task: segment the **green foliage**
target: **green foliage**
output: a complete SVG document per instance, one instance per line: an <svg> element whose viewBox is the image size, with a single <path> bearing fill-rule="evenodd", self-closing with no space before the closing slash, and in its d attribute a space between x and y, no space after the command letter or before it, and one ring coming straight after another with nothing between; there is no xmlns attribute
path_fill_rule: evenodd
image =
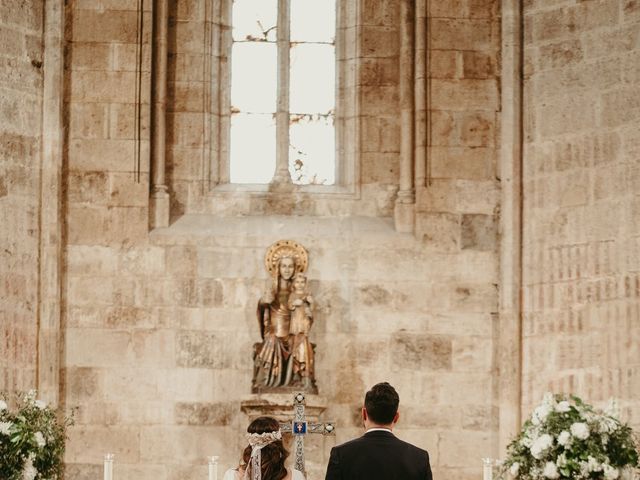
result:
<svg viewBox="0 0 640 480"><path fill-rule="evenodd" d="M16 395L15 409L8 408L4 394L0 403L0 478L4 480L48 480L60 477L62 470L67 426L73 425L73 415L59 420L57 413L44 403L36 399L36 391Z"/></svg>
<svg viewBox="0 0 640 480"><path fill-rule="evenodd" d="M633 471L639 466L638 443L631 428L618 420L614 403L605 411L597 410L585 403L579 397L547 394L542 402L525 422L521 431L507 448L507 457L502 466L499 478L504 479L510 476L523 480L562 479L600 479L613 480L633 475Z"/></svg>

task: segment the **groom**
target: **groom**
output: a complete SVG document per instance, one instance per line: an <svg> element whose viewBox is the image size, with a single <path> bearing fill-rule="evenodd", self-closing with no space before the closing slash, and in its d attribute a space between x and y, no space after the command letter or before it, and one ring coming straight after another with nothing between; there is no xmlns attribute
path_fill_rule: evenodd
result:
<svg viewBox="0 0 640 480"><path fill-rule="evenodd" d="M399 418L398 408L399 396L395 389L388 383L384 382L375 385L366 393L362 416L366 433L361 437L332 448L325 480L433 480L427 451L396 438L392 431Z"/></svg>

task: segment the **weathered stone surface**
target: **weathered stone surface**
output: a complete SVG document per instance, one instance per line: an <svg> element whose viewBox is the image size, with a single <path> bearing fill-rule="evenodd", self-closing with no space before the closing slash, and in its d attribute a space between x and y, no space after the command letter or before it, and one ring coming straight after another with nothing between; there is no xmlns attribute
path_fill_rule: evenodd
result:
<svg viewBox="0 0 640 480"><path fill-rule="evenodd" d="M494 215L468 214L463 214L461 221L461 249L485 250L494 251L497 247L497 223Z"/></svg>
<svg viewBox="0 0 640 480"><path fill-rule="evenodd" d="M176 362L179 367L197 367L219 368L224 366L229 361L225 356L225 349L223 343L223 339L215 334L203 332L185 332L177 335L176 354L177 355Z"/></svg>
<svg viewBox="0 0 640 480"><path fill-rule="evenodd" d="M44 2L27 0L22 2L7 2L0 5L0 104L0 213L0 312L0 390L9 393L36 387L37 376L37 354L39 319L38 279L40 274L40 239L39 208L41 172L41 150L42 126L40 105L42 100L43 10Z"/></svg>
<svg viewBox="0 0 640 480"><path fill-rule="evenodd" d="M525 147L524 244L524 340L523 401L525 410L536 404L546 390L574 392L593 401L615 396L632 405L638 404L629 392L638 388L638 380L625 374L637 352L619 338L621 324L626 338L636 338L638 312L628 295L622 295L627 271L635 268L633 229L622 226L633 224L633 197L637 190L631 165L637 164L637 149L633 148L636 128L626 128L638 123L638 79L632 66L640 48L640 32L634 22L635 2L598 1L575 4L548 4L546 8L538 8L535 3L525 8L527 48L524 55L528 73L524 83L526 106L524 129L527 133ZM601 345L615 346L616 355L607 355ZM617 307L612 310L609 306L614 297Z"/></svg>
<svg viewBox="0 0 640 480"><path fill-rule="evenodd" d="M341 155L354 157L354 193L302 195L210 191L209 170L217 167L212 151L227 151L226 139L216 143L210 106L229 92L220 78L210 78L217 47L204 41L228 20L202 21L213 13L197 0L180 0L170 10L167 179L172 201L172 227L149 234L149 122L151 2L145 2L142 72L141 175L136 176L136 0L77 0L68 4L65 60L63 197L60 203L64 231L62 287L65 332L64 385L67 405L79 405L78 426L69 443L67 475L75 478L96 477L103 452L115 450L123 478L172 480L206 475L205 455L220 454L225 468L236 462L246 421L235 407L250 385L252 344L259 339L254 305L268 280L261 263L265 245L282 237L298 238L310 249L312 289L318 302L312 340L317 344L318 380L330 406L327 415L338 420L340 442L360 434L359 408L364 390L379 380L391 380L398 388L407 423L399 425L400 435L430 450L436 478L477 479L480 457L492 455L497 428L495 344L498 291L497 219L501 194L500 142L501 126L501 69L499 1L487 0L430 1L429 39L417 51L426 58L430 80L426 101L431 130L415 142L429 146L424 167L428 181L416 187L416 236L395 234L389 223L399 180L401 141L407 125L400 122L400 3L390 1L346 2L342 15L354 24L338 25ZM638 426L637 307L640 263L639 136L638 2L609 0L575 3L535 0L524 2L524 220L523 413L548 389L575 392L598 401L612 395L623 399L625 416ZM0 313L10 321L1 323L0 389L32 388L37 380L38 317L45 326L51 317L39 313L38 285L46 285L55 270L38 246L50 244L39 231L51 178L41 177L42 111L43 1L0 2L0 221ZM315 457L325 460L330 444L313 445ZM310 479L321 478L321 467L313 464ZM223 55L219 65L224 72L229 59Z"/></svg>
<svg viewBox="0 0 640 480"><path fill-rule="evenodd" d="M226 426L231 424L232 420L236 413L235 405L226 402L222 403L181 403L175 404L175 411L176 423L180 425L194 425L201 426L205 425L222 426Z"/></svg>
<svg viewBox="0 0 640 480"><path fill-rule="evenodd" d="M392 356L392 364L397 368L401 368L421 370L450 370L452 363L452 349L451 340L445 337L425 335L409 335L400 333L393 339Z"/></svg>

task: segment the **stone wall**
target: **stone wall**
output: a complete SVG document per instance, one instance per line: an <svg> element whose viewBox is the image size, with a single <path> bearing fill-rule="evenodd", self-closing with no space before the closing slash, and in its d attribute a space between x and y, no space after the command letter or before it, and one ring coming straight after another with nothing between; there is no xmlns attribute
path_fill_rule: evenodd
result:
<svg viewBox="0 0 640 480"><path fill-rule="evenodd" d="M123 478L156 479L200 478L206 476L206 455L219 454L224 468L236 462L247 420L239 406L250 394L252 344L259 339L254 307L267 279L262 264L265 247L279 238L294 238L309 247L312 265L309 274L320 305L311 339L318 344L318 384L330 408L326 416L338 421L338 437L311 444L310 479L321 478L330 446L360 433L357 411L366 388L378 381L391 380L400 392L404 412L399 434L430 451L436 476L461 479L477 478L481 457L492 453L496 431L494 334L497 295L496 214L498 188L495 176L498 97L498 17L496 2L464 2L450 11L433 11L433 110L432 186L421 190L418 238L394 233L390 218L398 168L397 61L398 8L395 2L362 2L358 44L360 76L351 84L363 101L359 121L360 196L276 201L236 194L231 197L208 193L202 178L206 83L202 80L205 36L208 3L194 0L177 1L170 14L169 36L168 179L172 200L172 227L148 233L148 165L142 163L139 184L134 173L134 113L136 1L76 0L68 4L67 107L69 114L66 272L63 286L65 302L65 404L80 407L67 452L69 479L100 476L102 455L110 450L116 454L116 473ZM149 18L145 13L143 43L143 118L148 118ZM148 151L146 122L141 147L145 159ZM279 216L274 213L310 213L316 216ZM370 218L334 218L349 214L364 214ZM262 213L273 215L240 217L236 213Z"/></svg>
<svg viewBox="0 0 640 480"><path fill-rule="evenodd" d="M638 127L640 119L640 6L634 1L603 0L586 2L525 2L524 165L524 356L523 401L525 415L546 391L573 392L592 402L601 403L613 396L621 399L625 417L637 427L640 423L640 253L640 138Z"/></svg>
<svg viewBox="0 0 640 480"><path fill-rule="evenodd" d="M427 161L428 187L417 185L416 235L424 241L426 247L455 254L467 249L495 252L497 248L497 206L499 198L499 181L497 177L497 141L499 133L499 60L500 38L499 1L477 2L431 2L429 52L428 57L430 80L428 99L431 123Z"/></svg>
<svg viewBox="0 0 640 480"><path fill-rule="evenodd" d="M5 1L0 6L0 226L0 338L0 391L26 390L36 387L39 265L39 232L41 110L43 71L43 53L42 38L43 30L43 0Z"/></svg>

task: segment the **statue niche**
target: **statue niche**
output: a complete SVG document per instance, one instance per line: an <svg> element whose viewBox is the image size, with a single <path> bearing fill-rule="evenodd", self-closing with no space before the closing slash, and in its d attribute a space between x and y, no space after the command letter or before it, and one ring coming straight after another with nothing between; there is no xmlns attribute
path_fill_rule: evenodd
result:
<svg viewBox="0 0 640 480"><path fill-rule="evenodd" d="M273 244L267 251L265 257L265 266L271 278L268 286L258 302L257 315L262 342L254 344L254 369L252 385L252 393L270 393L294 391L317 392L314 374L314 355L315 345L309 341L309 332L313 322L314 299L309 292L306 273L308 262L308 256L304 247L296 242L288 240L282 240Z"/></svg>

